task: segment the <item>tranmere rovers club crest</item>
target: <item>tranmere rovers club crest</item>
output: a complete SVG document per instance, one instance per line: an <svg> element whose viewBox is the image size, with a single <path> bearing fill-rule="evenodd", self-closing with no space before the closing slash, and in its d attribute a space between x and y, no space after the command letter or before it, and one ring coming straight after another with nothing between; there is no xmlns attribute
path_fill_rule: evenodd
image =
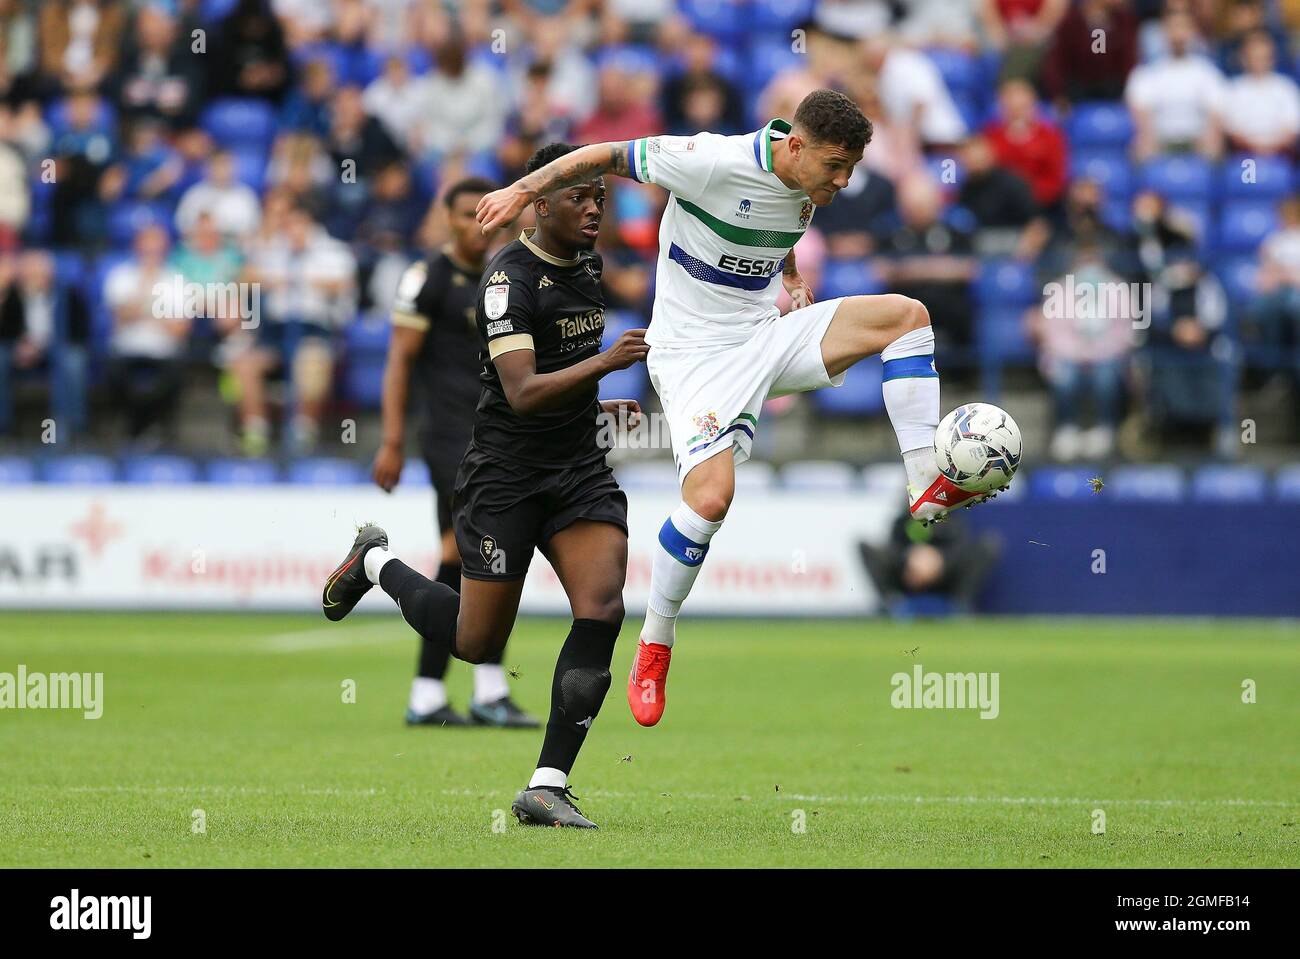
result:
<svg viewBox="0 0 1300 959"><path fill-rule="evenodd" d="M712 439L718 435L721 428L716 411L710 411L693 416L693 421L701 439Z"/></svg>
<svg viewBox="0 0 1300 959"><path fill-rule="evenodd" d="M810 222L814 207L814 205L811 200L805 200L802 205L799 223L800 229L806 229Z"/></svg>

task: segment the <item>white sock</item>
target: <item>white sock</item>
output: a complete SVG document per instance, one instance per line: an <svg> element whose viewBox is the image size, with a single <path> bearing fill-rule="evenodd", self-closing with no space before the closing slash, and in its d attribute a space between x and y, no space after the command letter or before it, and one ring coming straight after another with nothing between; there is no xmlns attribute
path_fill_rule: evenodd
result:
<svg viewBox="0 0 1300 959"><path fill-rule="evenodd" d="M448 702L445 686L442 680L426 677L415 677L412 682L409 704L411 711L421 715L429 714L445 706Z"/></svg>
<svg viewBox="0 0 1300 959"><path fill-rule="evenodd" d="M389 550L376 546L366 552L363 563L366 576L374 585L379 585L380 579L380 573L383 567L387 562L396 558Z"/></svg>
<svg viewBox="0 0 1300 959"><path fill-rule="evenodd" d="M657 643L671 647L675 639L675 620L698 575L712 537L721 527L721 522L704 519L682 501L661 528L652 566L652 578L646 618L640 638L649 643Z"/></svg>
<svg viewBox="0 0 1300 959"><path fill-rule="evenodd" d="M938 475L938 469L932 444L931 446L905 452L903 456L908 485L923 491L928 488Z"/></svg>
<svg viewBox="0 0 1300 959"><path fill-rule="evenodd" d="M504 668L498 664L485 664L477 664L473 669L474 683L474 701L479 704L491 703L501 699L508 695L509 691Z"/></svg>
<svg viewBox="0 0 1300 959"><path fill-rule="evenodd" d="M940 381L933 362L934 336L931 326L907 332L887 346L881 354L883 369L882 389L885 405L906 463L908 453L917 450L932 450L935 430L939 421ZM908 478L914 485L920 481L913 478L914 467L908 464ZM930 478L923 480L926 486L933 477L934 469L927 469ZM918 466L924 464L922 460L914 459ZM933 467L932 455L928 467Z"/></svg>
<svg viewBox="0 0 1300 959"><path fill-rule="evenodd" d="M560 770L550 767L539 767L535 772L530 780L528 788L535 788L545 786L563 788L567 787L567 775Z"/></svg>

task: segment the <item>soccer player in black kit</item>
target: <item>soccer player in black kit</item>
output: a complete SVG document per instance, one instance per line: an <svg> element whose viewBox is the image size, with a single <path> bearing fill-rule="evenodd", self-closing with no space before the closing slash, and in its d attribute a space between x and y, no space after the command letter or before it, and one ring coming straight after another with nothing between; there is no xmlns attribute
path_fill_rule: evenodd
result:
<svg viewBox="0 0 1300 959"><path fill-rule="evenodd" d="M626 497L616 484L597 439L602 414L634 421L641 413L634 401L597 401L597 384L602 375L646 359L645 329L628 331L602 353L604 307L600 284L601 258L593 251L604 209L605 183L598 177L536 198L537 228L505 246L485 269L475 305L482 349L482 389L470 446L457 476L453 516L463 566L461 593L417 573L389 552L387 532L372 524L361 528L347 556L326 583L322 600L327 618L341 620L374 584L394 598L404 619L422 636L448 642L453 656L471 663L482 662L503 649L516 618L524 579L535 548L543 550L570 600L574 620L557 658L552 687L551 708L537 769L511 809L524 824L595 828L574 804L567 777L610 685L609 665L624 613L622 598L627 559ZM574 148L552 143L529 159L530 173Z"/></svg>
<svg viewBox="0 0 1300 959"><path fill-rule="evenodd" d="M388 493L398 484L404 464L405 424L409 388L413 378L424 414L419 441L436 495L436 514L441 537L441 562L436 579L459 591L461 579L461 563L453 531L451 503L456 473L468 447L480 390L479 337L474 306L489 242L474 217L478 199L496 186L484 178L468 178L451 185L443 195L450 235L449 245L426 260L414 262L402 275L392 309L392 329L384 375L382 399L383 440L372 467L373 481ZM445 640L424 637L405 719L409 725L446 726L484 725L517 728L537 728L538 721L520 709L510 697L501 653L474 668L474 693L468 719L450 706L444 682L451 652Z"/></svg>

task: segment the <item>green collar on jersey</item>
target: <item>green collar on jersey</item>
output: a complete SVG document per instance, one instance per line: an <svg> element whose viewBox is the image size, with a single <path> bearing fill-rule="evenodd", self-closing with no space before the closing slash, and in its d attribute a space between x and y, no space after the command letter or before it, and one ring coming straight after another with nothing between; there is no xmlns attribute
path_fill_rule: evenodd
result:
<svg viewBox="0 0 1300 959"><path fill-rule="evenodd" d="M778 118L774 118L755 134L753 141L754 156L760 168L769 173L773 173L772 144L772 132L775 131L781 135L778 140L791 133L792 127L788 121Z"/></svg>

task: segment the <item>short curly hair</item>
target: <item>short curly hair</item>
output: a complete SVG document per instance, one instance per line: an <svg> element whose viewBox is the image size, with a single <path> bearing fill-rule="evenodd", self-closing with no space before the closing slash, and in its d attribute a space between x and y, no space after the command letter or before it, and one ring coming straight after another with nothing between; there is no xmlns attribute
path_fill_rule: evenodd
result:
<svg viewBox="0 0 1300 959"><path fill-rule="evenodd" d="M839 145L852 152L864 149L873 136L873 125L852 99L841 93L830 89L819 89L809 94L800 102L793 117L794 125L813 142Z"/></svg>

